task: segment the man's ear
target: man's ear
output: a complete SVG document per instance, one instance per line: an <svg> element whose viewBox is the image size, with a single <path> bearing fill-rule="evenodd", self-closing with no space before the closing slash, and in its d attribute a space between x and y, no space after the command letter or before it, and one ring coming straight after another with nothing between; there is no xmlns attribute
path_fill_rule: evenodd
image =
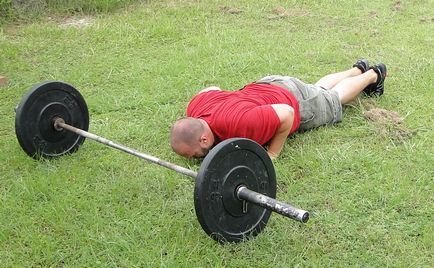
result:
<svg viewBox="0 0 434 268"><path fill-rule="evenodd" d="M208 146L209 140L209 139L206 134L202 134L200 138L200 145L202 148L206 148Z"/></svg>

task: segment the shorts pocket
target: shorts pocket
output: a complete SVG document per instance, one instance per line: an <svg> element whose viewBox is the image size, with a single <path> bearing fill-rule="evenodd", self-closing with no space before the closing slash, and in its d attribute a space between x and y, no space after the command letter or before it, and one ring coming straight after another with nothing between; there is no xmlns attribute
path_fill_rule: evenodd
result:
<svg viewBox="0 0 434 268"><path fill-rule="evenodd" d="M306 111L302 112L301 110L300 115L300 122L304 124L305 124L313 120L314 118L315 120L315 114L312 112L310 111Z"/></svg>
<svg viewBox="0 0 434 268"><path fill-rule="evenodd" d="M300 113L300 125L299 130L304 131L315 127L315 120L314 120L316 116L314 108L311 102L309 101L301 101L300 103L299 101Z"/></svg>

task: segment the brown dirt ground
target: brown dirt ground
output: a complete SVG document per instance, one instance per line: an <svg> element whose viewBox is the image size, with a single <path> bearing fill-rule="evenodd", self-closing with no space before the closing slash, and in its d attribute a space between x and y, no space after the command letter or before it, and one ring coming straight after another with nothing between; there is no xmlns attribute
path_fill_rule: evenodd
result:
<svg viewBox="0 0 434 268"><path fill-rule="evenodd" d="M238 14L243 12L243 10L237 8L225 6L221 6L223 7L220 7L220 11L224 13L233 14Z"/></svg>
<svg viewBox="0 0 434 268"><path fill-rule="evenodd" d="M404 123L404 118L394 111L389 111L385 109L372 107L364 113L365 118L374 124L376 133L381 136L391 138L392 140L402 142L406 140L411 138L417 132L407 128Z"/></svg>
<svg viewBox="0 0 434 268"><path fill-rule="evenodd" d="M68 17L59 21L58 25L63 28L83 28L92 25L93 21L94 20L90 17Z"/></svg>
<svg viewBox="0 0 434 268"><path fill-rule="evenodd" d="M268 19L288 18L293 17L300 17L308 15L309 13L308 11L300 9L287 9L281 6L276 6L272 11L273 15L268 16Z"/></svg>

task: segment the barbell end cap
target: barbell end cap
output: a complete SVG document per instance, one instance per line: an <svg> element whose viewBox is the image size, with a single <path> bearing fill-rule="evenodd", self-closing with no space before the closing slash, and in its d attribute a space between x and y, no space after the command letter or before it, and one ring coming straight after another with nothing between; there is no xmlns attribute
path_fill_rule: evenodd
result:
<svg viewBox="0 0 434 268"><path fill-rule="evenodd" d="M303 223L307 223L310 217L309 212L305 212L301 217L301 222Z"/></svg>

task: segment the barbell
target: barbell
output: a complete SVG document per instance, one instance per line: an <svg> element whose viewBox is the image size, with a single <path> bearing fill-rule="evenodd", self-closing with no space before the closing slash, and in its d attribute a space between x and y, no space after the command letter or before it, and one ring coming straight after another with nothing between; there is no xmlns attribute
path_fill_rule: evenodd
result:
<svg viewBox="0 0 434 268"><path fill-rule="evenodd" d="M208 235L218 242L240 242L258 234L264 229L272 211L292 219L305 223L309 218L309 212L276 200L276 177L274 167L268 155L262 146L251 140L243 138L232 138L219 143L205 157L198 172L168 162L153 156L143 153L94 134L88 132L89 122L89 115L87 105L81 93L71 85L60 81L47 81L33 86L24 96L16 108L15 129L18 142L26 153L36 159L57 157L75 152L83 142L87 138L172 170L195 179L194 198L194 203L196 215L201 226Z"/></svg>

